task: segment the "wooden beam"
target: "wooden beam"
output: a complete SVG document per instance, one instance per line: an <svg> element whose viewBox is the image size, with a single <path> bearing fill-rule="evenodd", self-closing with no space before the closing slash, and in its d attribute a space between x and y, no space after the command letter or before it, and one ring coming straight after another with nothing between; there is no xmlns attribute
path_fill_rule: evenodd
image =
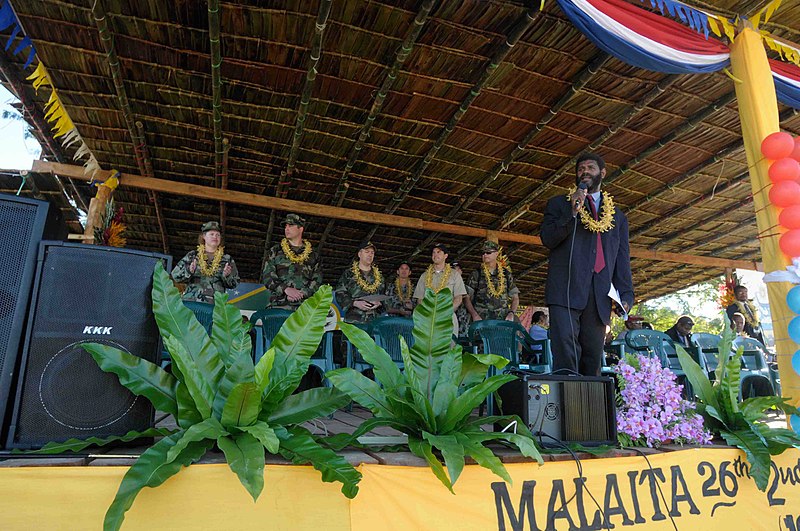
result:
<svg viewBox="0 0 800 531"><path fill-rule="evenodd" d="M263 208L294 212L309 215L392 226L424 231L435 231L464 236L468 236L486 239L496 236L499 240L541 245L541 241L538 236L429 221L416 218L336 207L236 191L224 191L216 188L152 178L129 174L123 174L120 179L122 185L141 189L187 196L216 201L223 201ZM757 262L690 255L679 253L660 252L639 248L631 248L631 256L648 259L717 267L731 267L756 270ZM32 171L36 173L49 173L88 181L90 177L84 175L82 167L42 161L34 161ZM102 180L110 176L111 172L99 169L95 177Z"/></svg>

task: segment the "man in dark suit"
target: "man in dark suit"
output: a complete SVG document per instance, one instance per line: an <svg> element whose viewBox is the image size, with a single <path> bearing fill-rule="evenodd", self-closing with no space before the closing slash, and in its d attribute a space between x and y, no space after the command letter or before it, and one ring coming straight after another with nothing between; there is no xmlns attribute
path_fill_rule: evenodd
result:
<svg viewBox="0 0 800 531"><path fill-rule="evenodd" d="M748 288L742 285L738 285L734 287L735 302L726 308L726 312L729 320L732 320L735 313L740 313L745 319L744 331L748 336L758 340L763 344L764 342L757 310L753 302L748 299Z"/></svg>
<svg viewBox="0 0 800 531"><path fill-rule="evenodd" d="M664 332L676 343L684 347L692 346L691 334L694 323L691 317L685 315L680 317L672 327Z"/></svg>
<svg viewBox="0 0 800 531"><path fill-rule="evenodd" d="M586 153L579 156L576 162L576 189L567 196L561 195L551 198L546 205L540 234L543 244L550 249L545 296L549 309L551 343L554 356L554 371L591 376L599 375L603 360L603 349L606 325L610 322L612 303L609 294L611 283L618 290L625 312L629 309L634 297L630 266L627 217L613 205L613 199L599 189L606 174L604 159L595 154Z"/></svg>

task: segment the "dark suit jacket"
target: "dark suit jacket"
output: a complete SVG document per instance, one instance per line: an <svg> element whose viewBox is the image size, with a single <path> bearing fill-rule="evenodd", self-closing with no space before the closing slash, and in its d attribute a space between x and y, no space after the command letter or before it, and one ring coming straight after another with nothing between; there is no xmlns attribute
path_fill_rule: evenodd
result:
<svg viewBox="0 0 800 531"><path fill-rule="evenodd" d="M672 325L674 326L669 329L664 333L667 335L677 344L682 346L686 346L681 340L679 335L677 331L676 325ZM689 345L692 345L691 334L690 332L688 339L689 341Z"/></svg>
<svg viewBox="0 0 800 531"><path fill-rule="evenodd" d="M745 320L744 331L747 335L760 341L764 344L763 337L760 331L756 333L752 326ZM737 304L733 303L726 308L726 313L730 321L732 321L733 315L738 312L741 313Z"/></svg>
<svg viewBox="0 0 800 531"><path fill-rule="evenodd" d="M601 238L606 266L600 273L593 273L596 251L596 234L586 229L578 218L573 218L570 203L563 194L551 198L546 205L540 234L543 244L550 249L548 273L545 291L545 297L547 305L557 305L582 310L586 308L590 289L594 290L599 315L605 324L609 324L611 311L611 299L607 296L612 281L619 292L622 300L632 306L634 294L630 266L627 218L619 209L615 208L613 228L601 234ZM577 222L572 260L572 269L568 271L572 233ZM571 275L569 295L567 289L568 275ZM588 198L584 208L589 209ZM601 209L604 196L601 192Z"/></svg>

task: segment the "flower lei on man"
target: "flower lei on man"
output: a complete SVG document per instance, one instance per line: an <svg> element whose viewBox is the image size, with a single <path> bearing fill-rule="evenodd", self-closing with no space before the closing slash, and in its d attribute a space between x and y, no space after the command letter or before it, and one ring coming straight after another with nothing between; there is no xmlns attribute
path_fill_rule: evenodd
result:
<svg viewBox="0 0 800 531"><path fill-rule="evenodd" d="M609 194L603 193L603 199L599 215L599 219L595 220L587 208L582 208L579 212L582 223L586 229L592 232L599 233L606 232L614 227L613 219L615 208L613 197ZM567 201L571 201L571 195L576 191L576 187L571 187L566 195Z"/></svg>
<svg viewBox="0 0 800 531"><path fill-rule="evenodd" d="M426 288L433 290L434 293L438 293L447 286L452 270L450 264L445 264L442 277L440 280L438 287L434 287L433 284L434 267L432 263L428 267L426 271Z"/></svg>
<svg viewBox="0 0 800 531"><path fill-rule="evenodd" d="M397 277L394 283L396 294L400 302L404 303L408 302L411 298L412 292L411 283L409 282L406 283L405 288L400 284L400 279L401 278Z"/></svg>
<svg viewBox="0 0 800 531"><path fill-rule="evenodd" d="M487 285L487 291L492 298L502 298L505 296L507 287L506 278L504 271L504 268L498 261L497 266L497 285L495 286L492 281L491 272L487 264L482 264L482 269Z"/></svg>
<svg viewBox="0 0 800 531"><path fill-rule="evenodd" d="M753 328L758 328L760 325L758 316L757 309L753 303L749 300L744 303L738 300L734 300L735 304L736 304L739 311L745 318L745 322ZM745 308L745 303L749 309L751 313L748 312Z"/></svg>
<svg viewBox="0 0 800 531"><path fill-rule="evenodd" d="M675 376L668 368L662 368L659 359L641 355L627 355L620 362L615 370L620 389L617 416L618 437L622 446L640 446L657 447L666 442L697 444L709 444L713 435L704 428L702 417L696 413L692 404L681 397L682 387L676 383Z"/></svg>
<svg viewBox="0 0 800 531"><path fill-rule="evenodd" d="M351 271L358 286L365 292L369 294L375 293L383 280L379 270L374 264L371 268L374 281L371 283L367 283L359 267L359 261L354 261L351 267Z"/></svg>
<svg viewBox="0 0 800 531"><path fill-rule="evenodd" d="M298 255L293 252L287 238L283 238L281 242L281 248L287 258L294 264L302 264L307 261L312 251L310 241L304 240L304 249L302 253Z"/></svg>
<svg viewBox="0 0 800 531"><path fill-rule="evenodd" d="M205 247L204 243L197 246L197 253L198 267L202 275L207 277L214 276L219 270L224 253L224 247L218 247L214 254L211 264L209 265L207 261Z"/></svg>

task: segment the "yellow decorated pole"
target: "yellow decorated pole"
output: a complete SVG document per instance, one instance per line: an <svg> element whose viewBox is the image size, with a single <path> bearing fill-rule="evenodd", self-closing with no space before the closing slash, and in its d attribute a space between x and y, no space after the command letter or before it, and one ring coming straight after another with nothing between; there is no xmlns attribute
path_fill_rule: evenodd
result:
<svg viewBox="0 0 800 531"><path fill-rule="evenodd" d="M761 154L761 143L766 136L780 130L778 107L774 83L764 46L758 33L746 19L731 47L731 61L743 138L749 168L762 256L765 272L783 270L792 262L780 251L779 238L784 231L778 224L779 209L770 204L768 193L771 185L768 175L769 161ZM792 284L780 282L767 283L783 396L792 397L794 406L800 405L800 375L792 368L792 357L798 346L789 338L787 326L794 315L786 304L786 296Z"/></svg>

